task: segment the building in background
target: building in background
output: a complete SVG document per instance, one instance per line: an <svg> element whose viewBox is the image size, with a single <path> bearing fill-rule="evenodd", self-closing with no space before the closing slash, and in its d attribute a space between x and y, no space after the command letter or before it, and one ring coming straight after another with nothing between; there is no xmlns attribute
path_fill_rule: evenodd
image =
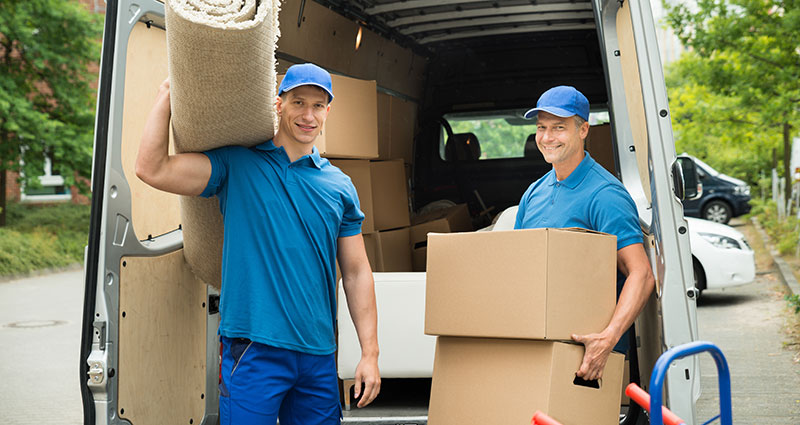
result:
<svg viewBox="0 0 800 425"><path fill-rule="evenodd" d="M656 25L656 30L661 58L662 66L666 67L669 63L678 59L682 53L689 49L683 46L674 31L666 22L666 15L667 13L662 4L662 0L652 0L650 2L654 20ZM668 4L673 5L687 2L684 0L663 0Z"/></svg>
<svg viewBox="0 0 800 425"><path fill-rule="evenodd" d="M45 158L44 168L39 179L42 186L37 188L21 187L18 183L18 173L11 171L7 171L6 199L11 202L24 202L39 203L60 202L89 203L88 197L81 194L76 187L66 187L63 176L53 173L53 166L51 158ZM77 0L95 14L105 14L107 3L103 0ZM99 70L98 64L92 64L90 68L93 73L97 74ZM96 82L91 85L96 89L98 84Z"/></svg>

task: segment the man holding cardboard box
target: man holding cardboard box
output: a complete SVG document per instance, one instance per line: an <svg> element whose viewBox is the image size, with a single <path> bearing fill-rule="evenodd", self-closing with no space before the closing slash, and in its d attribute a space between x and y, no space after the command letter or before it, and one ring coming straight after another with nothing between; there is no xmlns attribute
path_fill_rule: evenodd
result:
<svg viewBox="0 0 800 425"><path fill-rule="evenodd" d="M334 328L336 304L335 262L338 258L349 307L363 351L355 376L359 408L372 402L381 388L378 366L377 317L372 276L361 234L362 212L351 180L319 155L314 143L328 114L333 97L331 78L328 72L310 63L290 67L281 83L275 105L280 120L274 138L252 148L229 146L201 153L168 154L170 114L169 81L163 83L146 125L136 164L136 175L155 188L183 195L218 196L225 228L219 332L223 346L220 406L221 423L274 424L279 416L281 424L338 424L341 418L335 360Z"/></svg>
<svg viewBox="0 0 800 425"><path fill-rule="evenodd" d="M536 107L525 113L525 118L538 117L536 139L537 145L547 162L553 164L553 169L530 186L521 199L515 225L516 229L579 227L611 234L617 236L618 302L610 322L602 332L584 335L572 335L572 339L585 345L585 354L577 375L588 380L600 379L610 351L627 352L629 343L626 333L646 303L654 286L654 277L643 246L643 240L635 204L621 182L597 163L584 150L584 142L589 130L589 103L585 96L573 87L559 86L546 91L539 99Z"/></svg>

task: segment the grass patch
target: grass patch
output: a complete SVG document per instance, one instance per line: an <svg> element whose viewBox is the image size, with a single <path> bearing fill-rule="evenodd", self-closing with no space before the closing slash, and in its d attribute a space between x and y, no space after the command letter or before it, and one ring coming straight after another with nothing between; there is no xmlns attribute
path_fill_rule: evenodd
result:
<svg viewBox="0 0 800 425"><path fill-rule="evenodd" d="M51 267L62 267L83 261L84 248L87 243L90 213L90 206L69 204L35 205L10 203L7 212L7 226L0 228L0 275L13 275Z"/></svg>

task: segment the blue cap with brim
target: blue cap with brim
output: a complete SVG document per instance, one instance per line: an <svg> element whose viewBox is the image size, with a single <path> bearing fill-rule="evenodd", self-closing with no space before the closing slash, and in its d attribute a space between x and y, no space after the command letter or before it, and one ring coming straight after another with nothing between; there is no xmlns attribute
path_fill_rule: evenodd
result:
<svg viewBox="0 0 800 425"><path fill-rule="evenodd" d="M540 110L563 118L569 117L577 115L586 121L589 119L589 103L586 97L579 91L573 87L569 86L557 86L548 90L540 96L536 107L529 110L525 113L524 118L529 119L537 115Z"/></svg>
<svg viewBox="0 0 800 425"><path fill-rule="evenodd" d="M329 102L333 101L332 84L332 80L330 75L327 71L320 67L311 63L299 64L289 67L278 89L278 96L300 86L307 85L311 85L319 87L325 91L329 97Z"/></svg>

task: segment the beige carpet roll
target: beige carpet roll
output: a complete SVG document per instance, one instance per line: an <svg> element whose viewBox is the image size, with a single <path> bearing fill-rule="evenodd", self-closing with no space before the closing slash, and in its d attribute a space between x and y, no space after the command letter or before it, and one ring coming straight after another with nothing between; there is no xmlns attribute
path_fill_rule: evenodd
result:
<svg viewBox="0 0 800 425"><path fill-rule="evenodd" d="M228 145L253 146L269 139L274 135L275 117L273 107L276 89L275 48L279 34L278 13L281 0L166 0L166 28L173 132L177 152L198 152ZM183 198L181 204L185 258L197 277L209 284L220 288L223 227L217 199L206 200Z"/></svg>

